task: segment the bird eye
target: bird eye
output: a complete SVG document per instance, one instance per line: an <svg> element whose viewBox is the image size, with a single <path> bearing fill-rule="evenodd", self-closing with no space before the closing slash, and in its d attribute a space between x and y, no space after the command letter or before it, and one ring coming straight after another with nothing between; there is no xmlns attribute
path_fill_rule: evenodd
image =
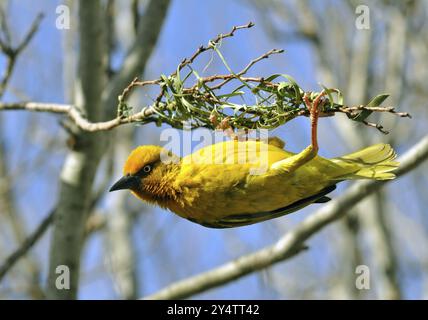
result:
<svg viewBox="0 0 428 320"><path fill-rule="evenodd" d="M146 173L149 173L150 172L152 168L151 165L146 165L143 167L143 171Z"/></svg>

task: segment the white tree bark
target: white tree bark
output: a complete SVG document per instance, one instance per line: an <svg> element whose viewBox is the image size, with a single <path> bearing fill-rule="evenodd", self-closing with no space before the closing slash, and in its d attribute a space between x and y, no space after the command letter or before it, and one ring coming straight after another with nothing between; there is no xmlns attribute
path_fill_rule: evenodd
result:
<svg viewBox="0 0 428 320"><path fill-rule="evenodd" d="M136 260L135 246L132 240L133 223L134 217L130 213L126 211L126 201L129 195L126 193L116 193L109 196L107 208L111 208L107 223L106 236L106 257L108 258L109 268L113 276L114 285L121 298L128 299L136 299L138 296L138 285L136 269L137 269ZM114 172L114 176L118 177L122 175L122 169L121 165L126 158L133 146L133 131L131 127L127 127L122 129L117 139L117 143L115 147L115 152L116 164Z"/></svg>
<svg viewBox="0 0 428 320"><path fill-rule="evenodd" d="M99 134L81 132L74 137L74 145L67 156L61 173L59 198L56 209L50 253L50 262L47 289L47 298L52 299L76 299L77 291L79 280L80 258L84 235L84 227L87 217L91 196L91 190L96 171L101 155L102 147L100 143ZM103 113L103 107L100 99L104 85L105 64L104 57L104 40L100 1L79 1L79 36L80 50L78 60L78 79L76 85L75 103L90 120L94 121L101 120ZM58 274L56 269L60 266L64 266L69 269L69 288L59 287L57 281Z"/></svg>
<svg viewBox="0 0 428 320"><path fill-rule="evenodd" d="M80 45L79 68L79 78L76 87L76 106L80 107L90 121L98 121L104 116L111 118L115 116L118 95L132 80L136 76L143 72L146 63L157 41L169 4L169 0L152 0L148 5L139 27L135 43L130 50L120 71L105 87L104 79L106 67L103 33L103 19L100 1L79 1ZM55 299L77 299L79 277L80 257L88 208L91 200L91 189L98 164L106 145L105 137L92 133L82 132L75 137L75 147L68 153L61 175L60 196L57 204L50 258L50 264L47 291L48 298ZM61 265L66 265L70 271L70 290L58 290L56 284L57 277L56 268ZM108 115L103 114L104 109Z"/></svg>

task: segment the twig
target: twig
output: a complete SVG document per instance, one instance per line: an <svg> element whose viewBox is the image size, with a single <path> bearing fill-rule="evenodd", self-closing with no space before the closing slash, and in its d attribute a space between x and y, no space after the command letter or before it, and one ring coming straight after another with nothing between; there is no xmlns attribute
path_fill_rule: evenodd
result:
<svg viewBox="0 0 428 320"><path fill-rule="evenodd" d="M387 112L392 113L400 117L407 117L411 118L410 114L406 112L396 112L394 107L369 107L364 105L361 105L357 106L346 106L340 109L342 110L346 113L356 111L368 110L376 112Z"/></svg>
<svg viewBox="0 0 428 320"><path fill-rule="evenodd" d="M365 124L367 126L376 128L378 130L384 134L389 134L389 131L384 130L383 126L379 124L374 123L364 120L360 121Z"/></svg>
<svg viewBox="0 0 428 320"><path fill-rule="evenodd" d="M44 103L26 102L19 103L0 103L0 110L22 110L38 112L45 112L65 114L81 129L88 132L93 132L110 130L122 124L129 123L137 123L142 121L154 114L152 107L145 108L140 112L126 118L118 117L112 120L103 122L91 122L84 116L81 113L75 106L63 104Z"/></svg>
<svg viewBox="0 0 428 320"><path fill-rule="evenodd" d="M214 39L210 40L208 46L200 46L196 51L190 58L186 58L182 60L182 61L178 66L178 71L180 71L186 66L194 62L195 59L202 53L213 48L216 45L223 39L234 36L234 34L237 30L249 28L253 27L255 23L249 22L248 24L239 26L234 26L230 32L225 34L220 34ZM122 93L119 97L119 102L124 101L134 87L139 86L144 87L142 86L158 84L163 80L160 79L144 81L139 81L136 76L131 83L124 89ZM171 74L171 76L177 76L177 71ZM279 53L278 51L274 53Z"/></svg>
<svg viewBox="0 0 428 320"><path fill-rule="evenodd" d="M5 54L7 59L5 72L0 81L0 99L3 95L12 74L16 61L17 57L27 46L34 36L37 31L44 16L43 14L40 14L36 17L27 33L24 37L20 44L19 43L16 47L12 47L8 27L5 21L4 12L0 9L0 17L2 21L1 26L2 30L6 37L6 43L0 37L0 50Z"/></svg>
<svg viewBox="0 0 428 320"><path fill-rule="evenodd" d="M156 80L140 81L139 82L138 77L135 77L127 87L123 90L122 94L118 96L119 105L124 103L131 91L134 87L138 86L142 87L148 85L155 85L160 83L158 82L162 81L160 79Z"/></svg>
<svg viewBox="0 0 428 320"><path fill-rule="evenodd" d="M259 57L250 61L244 69L243 69L235 75L231 74L224 76L224 81L210 88L213 90L221 89L223 86L235 78L238 78L245 82L255 82L264 83L264 78L261 77L257 78L251 77L253 78L247 78L241 77L245 74L257 63L262 60L265 59L274 54L279 54L284 52L284 50L280 49L272 49ZM202 82L206 83L209 82L220 79L220 78L215 79L214 76L211 80L208 76L208 79L202 79ZM266 82L265 84L271 84Z"/></svg>
<svg viewBox="0 0 428 320"><path fill-rule="evenodd" d="M2 38L0 33L0 49L6 57L6 65L5 72L0 80L0 99L1 99L11 78L18 58L20 54L28 45L39 28L43 15L39 14L33 22L29 30L26 34L21 42L15 47L11 44L11 38L8 25L6 21L5 13L0 7L0 27L5 39ZM8 271L26 252L37 240L43 233L44 224L42 222L41 229L37 229L32 238L30 237L25 240L20 248L13 254L7 258L4 264L0 268L0 281ZM13 231L18 242L21 242L24 238L26 233L23 229L23 225L16 213L11 190L4 195L7 197L4 202L9 203L9 212L8 216L12 226ZM26 259L27 264L33 278L37 277L39 272L39 267L32 259ZM42 291L38 285L34 285L33 288L32 293ZM1 178L5 178L6 181L10 180L6 169ZM0 142L0 153L3 157L4 149ZM39 230L42 234L37 234Z"/></svg>
<svg viewBox="0 0 428 320"><path fill-rule="evenodd" d="M49 213L47 217L42 220L42 221L33 233L27 237L17 250L14 251L4 262L0 267L0 283L4 277L10 269L14 266L16 262L28 252L37 242L44 234L52 222L55 214L55 209Z"/></svg>
<svg viewBox="0 0 428 320"><path fill-rule="evenodd" d="M225 284L249 274L271 266L275 263L289 259L294 253L299 252L299 250L309 238L323 228L342 217L355 205L360 201L387 183L387 181L365 181L356 183L341 196L331 201L306 219L293 230L287 233L274 244L250 254L246 255L206 272L177 282L151 295L144 298L147 299L182 299ZM419 143L414 146L399 159L400 163L400 167L394 172L398 177L404 175L428 159L428 136L426 136Z"/></svg>
<svg viewBox="0 0 428 320"><path fill-rule="evenodd" d="M36 33L39 27L41 22L44 17L44 15L43 13L39 13L33 22L30 28L30 29L20 44L14 49L15 53L15 54L19 54L29 43L33 37Z"/></svg>
<svg viewBox="0 0 428 320"><path fill-rule="evenodd" d="M186 66L194 62L195 59L202 53L208 50L212 49L216 46L224 39L229 37L233 37L236 31L242 29L248 29L253 27L255 23L249 22L248 24L239 26L234 26L230 32L225 34L220 34L214 39L213 39L208 42L208 46L200 46L196 51L190 58L186 58L179 64L178 69L180 71ZM177 73L173 73L174 76Z"/></svg>
<svg viewBox="0 0 428 320"><path fill-rule="evenodd" d="M11 37L7 22L5 13L2 7L0 7L0 32L1 32L2 32L5 38L4 40L5 40L8 45L10 45L11 41ZM6 46L6 45L1 36L3 35L0 33L0 49L3 51L5 50Z"/></svg>
<svg viewBox="0 0 428 320"><path fill-rule="evenodd" d="M244 69L237 74L239 76L240 76L247 73L250 69L253 66L258 62L264 59L266 59L275 54L280 54L284 52L284 50L282 49L272 49L257 58L250 61Z"/></svg>

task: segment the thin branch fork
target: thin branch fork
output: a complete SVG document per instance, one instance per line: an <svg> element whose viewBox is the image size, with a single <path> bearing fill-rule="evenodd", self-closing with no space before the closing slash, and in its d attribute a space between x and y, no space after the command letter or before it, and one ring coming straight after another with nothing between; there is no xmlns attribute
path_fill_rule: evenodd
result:
<svg viewBox="0 0 428 320"><path fill-rule="evenodd" d="M36 33L44 16L41 12L33 22L29 30L20 43L15 47L11 44L10 33L7 25L5 21L5 14L0 8L0 17L2 21L0 26L1 30L4 35L5 39L0 38L0 51L6 56L7 60L6 65L5 72L0 81L0 98L2 97L8 83L12 75L16 60L20 53L25 49Z"/></svg>
<svg viewBox="0 0 428 320"><path fill-rule="evenodd" d="M234 26L230 32L225 34L219 34L216 38L209 41L207 46L200 46L193 55L189 58L184 58L178 66L178 71L180 71L186 66L192 64L197 57L201 54L206 51L211 50L217 45L225 38L233 37L236 31L243 29L248 29L254 26L254 23L250 22L247 25ZM134 87L138 86L142 87L148 85L154 85L158 84L162 81L160 78L155 80L139 81L136 76L131 83L124 89L122 93L119 97L119 103L124 101ZM267 58L269 55L283 52L283 50L278 50L274 49L260 57L255 60L251 61L249 65L242 71L238 75L244 74L253 65L262 59ZM177 76L177 70L170 75L171 76ZM161 97L163 92L161 91Z"/></svg>
<svg viewBox="0 0 428 320"><path fill-rule="evenodd" d="M199 80L200 83L208 83L213 82L219 80L224 80L224 81L211 88L212 90L221 89L225 84L231 80L238 78L242 80L242 81L263 83L264 81L263 77L241 77L245 74L257 63L262 60L270 57L271 55L283 53L285 51L282 49L272 49L257 58L250 61L244 69L235 74L213 75L214 76L201 77ZM131 83L124 89L122 93L119 97L119 102L124 102L130 93L133 88L138 86L143 87L149 85L158 85L162 81L161 79L141 81L138 80L138 77L135 77ZM190 88L182 90L186 92L191 92L197 89L198 84L196 84ZM195 58L195 55L191 58L182 60L188 62L185 65L192 63ZM178 68L180 71L185 66L181 62ZM198 50L197 52L201 53L209 49L205 47L203 51ZM176 73L175 72L170 75L175 77ZM267 86L271 83L266 82ZM242 27L236 27L237 29L242 28ZM273 86L276 84L272 84Z"/></svg>
<svg viewBox="0 0 428 320"><path fill-rule="evenodd" d="M375 111L382 112L388 112L396 114L397 116L404 117L408 117L412 118L410 114L406 112L396 112L394 107L369 107L364 105L361 105L357 106L346 106L342 108L343 112L349 112L365 110Z"/></svg>
<svg viewBox="0 0 428 320"><path fill-rule="evenodd" d="M178 71L180 71L186 66L193 63L196 58L201 54L206 51L213 49L215 45L219 45L220 41L226 38L234 36L234 35L237 30L250 28L254 26L254 23L250 22L247 25L234 26L230 32L225 34L220 34L214 39L210 40L208 46L200 46L193 55L189 58L184 58L178 66ZM152 80L144 81L139 81L137 76L123 91L119 97L119 101L124 101L129 94L132 88L136 86L142 86L159 84L161 81L161 79ZM177 71L171 74L171 76L177 76ZM260 60L267 57L260 57L259 60Z"/></svg>
<svg viewBox="0 0 428 320"><path fill-rule="evenodd" d="M245 25L235 26L232 29L229 33L223 34L219 34L216 38L211 40L208 42L208 46L200 46L196 51L190 58L186 58L179 64L178 69L180 71L186 66L193 63L196 58L205 51L213 49L216 46L224 39L229 37L233 37L235 33L237 30L246 29L252 28L255 24L253 22L249 22L249 23ZM173 73L174 76L177 73Z"/></svg>

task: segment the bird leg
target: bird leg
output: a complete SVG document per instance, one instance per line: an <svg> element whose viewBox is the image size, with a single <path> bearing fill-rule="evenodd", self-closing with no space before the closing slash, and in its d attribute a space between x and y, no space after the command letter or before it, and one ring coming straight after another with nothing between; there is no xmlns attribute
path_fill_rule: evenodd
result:
<svg viewBox="0 0 428 320"><path fill-rule="evenodd" d="M311 160L316 156L319 148L317 138L317 129L319 114L320 114L319 109L324 103L324 99L323 101L322 98L327 92L323 91L317 95L313 101L310 100L309 95L305 93L303 100L310 113L311 127L311 145L310 145L299 153L280 161L276 162L270 166L270 175L287 174L292 173L297 169Z"/></svg>
<svg viewBox="0 0 428 320"><path fill-rule="evenodd" d="M324 104L324 100L321 100L326 93L324 89L322 92L317 95L315 99L311 102L307 93L306 92L303 98L304 102L310 113L311 129L311 144L313 149L315 153L317 153L319 149L317 138L317 132L318 120L320 112L319 108Z"/></svg>

